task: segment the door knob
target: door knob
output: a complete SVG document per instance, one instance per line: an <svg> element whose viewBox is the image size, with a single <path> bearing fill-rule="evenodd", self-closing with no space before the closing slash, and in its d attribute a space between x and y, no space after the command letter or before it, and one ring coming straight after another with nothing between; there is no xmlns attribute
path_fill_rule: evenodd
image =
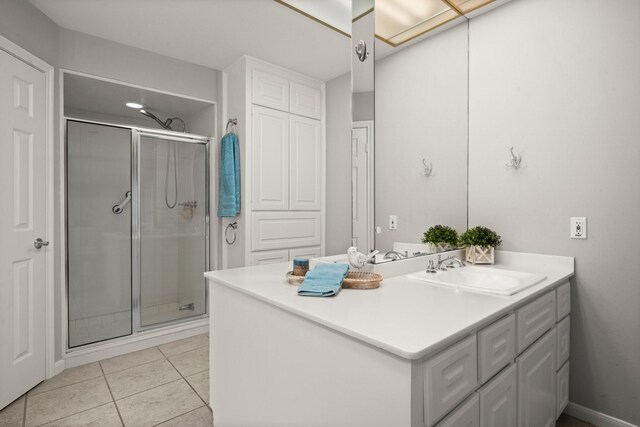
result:
<svg viewBox="0 0 640 427"><path fill-rule="evenodd" d="M34 246L36 249L40 249L44 246L48 246L49 245L49 241L45 241L41 238L36 238L34 242Z"/></svg>

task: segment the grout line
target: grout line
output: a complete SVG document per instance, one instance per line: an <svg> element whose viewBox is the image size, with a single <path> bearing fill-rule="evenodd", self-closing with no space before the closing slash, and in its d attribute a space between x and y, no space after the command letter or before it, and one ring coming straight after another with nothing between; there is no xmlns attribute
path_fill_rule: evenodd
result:
<svg viewBox="0 0 640 427"><path fill-rule="evenodd" d="M27 404L28 392L24 394L24 403L23 412L22 427L25 427L26 425L27 406Z"/></svg>
<svg viewBox="0 0 640 427"><path fill-rule="evenodd" d="M65 384L46 390L36 393L30 393L28 392L24 394L30 394L31 396L35 396L52 391L57 390L64 387L81 383L89 380L98 378L104 374L101 374L94 377L89 378L85 378L71 383ZM73 369L75 368L70 368Z"/></svg>
<svg viewBox="0 0 640 427"><path fill-rule="evenodd" d="M206 344L204 345L190 349L191 350L181 351L181 352L169 355L167 355L158 347L159 351L166 357L172 357L183 354L188 352L193 351L200 349L204 347L208 347L209 344Z"/></svg>
<svg viewBox="0 0 640 427"><path fill-rule="evenodd" d="M115 401L115 402L124 400L137 395L154 389L157 388L180 381L184 379L183 377L173 380L163 384L157 385L148 389L140 391L130 395L122 397L116 400Z"/></svg>
<svg viewBox="0 0 640 427"><path fill-rule="evenodd" d="M33 427L39 427L50 423L54 423L57 421L63 420L63 419L77 415L85 412L99 408L103 406L110 405L108 404L113 403L115 406L115 402L106 402L106 403L90 408L71 414L64 416L64 417L48 421L42 424L39 424Z"/></svg>
<svg viewBox="0 0 640 427"><path fill-rule="evenodd" d="M109 383L106 378L106 376L103 369L101 364L99 364L103 377L104 380L106 384L113 403L116 409L119 418L123 426L125 425L124 421L120 412L117 404L110 387Z"/></svg>
<svg viewBox="0 0 640 427"><path fill-rule="evenodd" d="M153 427L155 427L172 420L174 420L178 418L188 414L197 410L201 409L203 406L201 406L199 407L184 413L168 419L160 422L161 423L154 424ZM205 408L207 406L205 405L204 405Z"/></svg>
<svg viewBox="0 0 640 427"><path fill-rule="evenodd" d="M200 395L191 384L183 374L175 367L171 361L167 357L167 360L178 373L181 377L193 391L204 404L206 406L208 406L208 404ZM199 372L198 373L200 373L206 371L204 370ZM197 374L197 373L194 373L189 376Z"/></svg>
<svg viewBox="0 0 640 427"><path fill-rule="evenodd" d="M109 375L121 372L126 370L129 369L148 364L162 360L163 359L160 358L140 363L123 369L119 369L119 370L107 373L104 373L104 370L101 361L97 363L100 363L101 370L103 371L103 375ZM126 353L122 355L118 356L114 356L116 357L127 356L125 355L136 353L134 352L130 353ZM160 354L164 356L164 355L159 349L157 350L161 353ZM149 349L145 349L143 350L138 350L141 351L147 350ZM106 359L104 361L108 360L110 359ZM150 347L153 348L155 347Z"/></svg>

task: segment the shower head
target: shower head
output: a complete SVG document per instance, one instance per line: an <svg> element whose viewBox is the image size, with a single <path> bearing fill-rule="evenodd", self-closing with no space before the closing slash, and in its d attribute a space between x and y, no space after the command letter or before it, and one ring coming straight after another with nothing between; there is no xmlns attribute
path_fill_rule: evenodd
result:
<svg viewBox="0 0 640 427"><path fill-rule="evenodd" d="M164 122L163 123L160 119L150 112L144 109L140 109L140 113L156 121L162 128L166 129L171 130L170 124L171 124L173 120L169 118Z"/></svg>

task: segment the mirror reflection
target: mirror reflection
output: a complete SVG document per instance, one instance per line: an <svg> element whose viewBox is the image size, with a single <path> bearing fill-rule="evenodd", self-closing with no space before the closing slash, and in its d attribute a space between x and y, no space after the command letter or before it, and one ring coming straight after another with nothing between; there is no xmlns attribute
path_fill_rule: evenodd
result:
<svg viewBox="0 0 640 427"><path fill-rule="evenodd" d="M466 18L446 4L431 8L420 8L411 2L376 0L374 9L367 15L369 38L376 37L372 61L359 62L353 53L353 129L352 138L353 225L354 243L362 251L379 250L378 262L450 249L456 245L426 244L422 240L447 240L436 226L442 225L460 234L467 229L467 163L468 43ZM367 149L374 154L374 164L369 166L356 146L365 138L369 139ZM358 21L353 22L353 45L366 36L356 33L366 27ZM365 194L367 185L372 188L373 203L367 207ZM375 231L373 246L367 239L366 231ZM373 171L374 182L368 184L366 171ZM444 21L444 9L453 15ZM375 125L373 115L363 117L362 112L375 113ZM374 223L365 228L366 220L374 219ZM402 12L411 19L398 19ZM428 34L419 34L426 29L433 29ZM369 108L362 108L369 99ZM373 94L369 85L373 81Z"/></svg>

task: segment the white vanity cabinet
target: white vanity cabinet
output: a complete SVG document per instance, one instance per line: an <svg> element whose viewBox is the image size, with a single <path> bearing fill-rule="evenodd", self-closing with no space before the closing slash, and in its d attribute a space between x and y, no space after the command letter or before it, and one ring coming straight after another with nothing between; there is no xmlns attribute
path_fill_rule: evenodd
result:
<svg viewBox="0 0 640 427"><path fill-rule="evenodd" d="M229 266L260 264L275 259L269 252L286 250L289 258L301 249L316 256L324 256L324 204L325 156L324 83L292 71L249 57L244 57L225 70L228 94L227 117L237 117L243 175L242 190L242 213L236 220L244 240L233 247L224 247Z"/></svg>
<svg viewBox="0 0 640 427"><path fill-rule="evenodd" d="M558 295L567 296L568 283L540 296L517 308L511 313L480 329L477 333L462 340L426 360L424 364L424 427L479 425L483 427L532 427L552 427L568 403L569 368L570 300L563 297L562 312L565 316L557 322L556 302ZM474 396L477 397L478 414L473 407Z"/></svg>

